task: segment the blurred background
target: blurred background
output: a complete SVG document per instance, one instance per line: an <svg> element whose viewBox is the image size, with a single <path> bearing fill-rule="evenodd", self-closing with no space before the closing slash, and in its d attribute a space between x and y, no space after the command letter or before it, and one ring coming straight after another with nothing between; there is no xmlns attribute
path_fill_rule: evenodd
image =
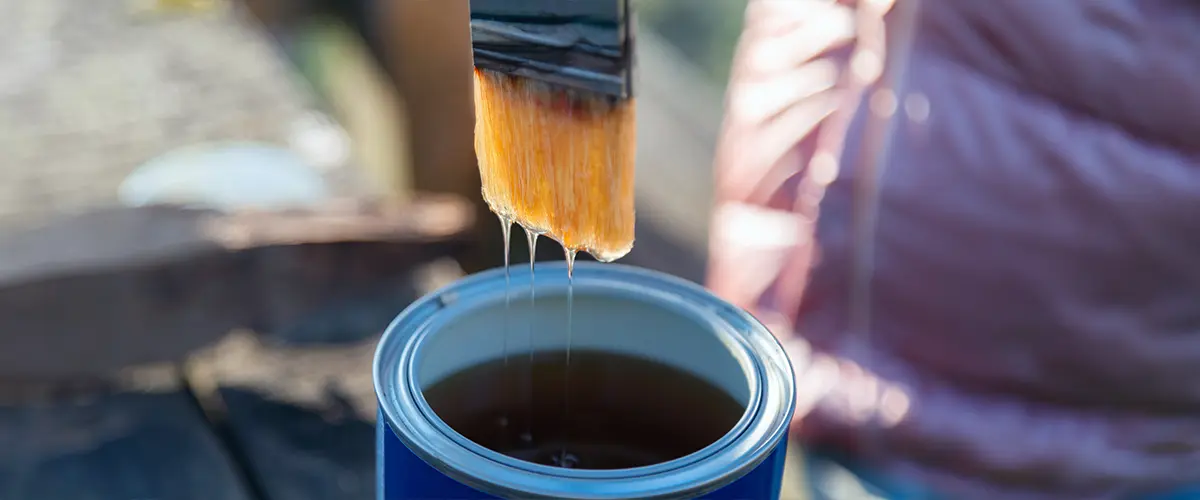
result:
<svg viewBox="0 0 1200 500"><path fill-rule="evenodd" d="M502 263L500 231L481 201L473 145L466 1L383 0L9 0L0 5L0 322L0 499L370 499L373 494L375 405L369 369L376 339L384 325L413 298L462 275ZM723 89L740 26L744 0L638 0L638 245L625 261L701 281L711 201L712 151L720 121ZM538 258L561 259L561 249L545 243ZM514 245L514 263L529 258L522 245Z"/></svg>

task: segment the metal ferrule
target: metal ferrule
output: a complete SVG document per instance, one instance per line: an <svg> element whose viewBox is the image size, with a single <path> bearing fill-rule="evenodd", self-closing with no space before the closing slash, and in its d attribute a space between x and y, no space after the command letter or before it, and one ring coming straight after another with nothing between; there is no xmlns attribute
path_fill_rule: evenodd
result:
<svg viewBox="0 0 1200 500"><path fill-rule="evenodd" d="M632 70L633 34L628 0L470 0L473 54L476 67L511 75L525 77L578 90L592 91L621 99L632 97Z"/></svg>

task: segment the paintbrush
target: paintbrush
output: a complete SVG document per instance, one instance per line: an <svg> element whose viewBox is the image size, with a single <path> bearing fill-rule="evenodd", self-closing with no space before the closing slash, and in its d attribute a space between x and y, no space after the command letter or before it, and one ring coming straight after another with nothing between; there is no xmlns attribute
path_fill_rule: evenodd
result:
<svg viewBox="0 0 1200 500"><path fill-rule="evenodd" d="M628 0L471 0L471 21L474 62L476 123L475 142L485 202L502 218L558 241L570 253L584 250L600 261L616 260L631 251L634 238L634 189L635 109L631 82L632 38Z"/></svg>

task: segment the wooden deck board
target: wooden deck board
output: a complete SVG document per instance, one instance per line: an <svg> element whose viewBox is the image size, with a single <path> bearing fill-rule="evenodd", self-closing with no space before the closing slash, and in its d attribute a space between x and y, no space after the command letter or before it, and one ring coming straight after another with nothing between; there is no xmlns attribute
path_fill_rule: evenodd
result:
<svg viewBox="0 0 1200 500"><path fill-rule="evenodd" d="M214 409L212 418L227 429L231 447L237 450L246 465L248 474L265 500L365 500L374 499L374 430L376 406L371 369L376 343L385 324L352 324L341 322L346 328L329 328L318 343L300 330L282 330L266 336L245 331L235 332L220 343L192 358L187 369L187 379L207 408ZM461 276L461 268L451 261L442 260L420 267L412 273L408 284L397 289L409 289L418 296ZM391 315L398 314L405 304L395 303Z"/></svg>
<svg viewBox="0 0 1200 500"><path fill-rule="evenodd" d="M220 389L220 396L226 407L231 435L246 458L249 469L265 500L374 500L375 449L374 444L374 419L368 420L356 412L339 395L331 394L321 405L303 405L272 398L269 394L245 388L228 387Z"/></svg>
<svg viewBox="0 0 1200 500"><path fill-rule="evenodd" d="M164 392L127 392L108 395L85 402L0 407L0 500L124 500L147 499L196 500L253 500L229 457L190 397L183 390Z"/></svg>
<svg viewBox="0 0 1200 500"><path fill-rule="evenodd" d="M216 409L212 418L226 429L231 448L236 449L246 465L246 472L265 500L368 500L374 498L374 413L376 408L371 377L371 364L378 335L338 344L283 345L277 339L239 331L192 362L188 377L208 406Z"/></svg>

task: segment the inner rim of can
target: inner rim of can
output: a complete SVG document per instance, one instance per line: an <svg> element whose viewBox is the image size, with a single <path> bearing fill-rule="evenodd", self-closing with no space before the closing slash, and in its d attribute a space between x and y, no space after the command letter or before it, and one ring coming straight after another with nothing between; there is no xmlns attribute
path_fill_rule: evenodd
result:
<svg viewBox="0 0 1200 500"><path fill-rule="evenodd" d="M396 318L381 340L375 362L376 391L387 423L412 452L439 470L465 484L501 496L518 492L525 498L657 498L701 495L727 484L763 461L783 440L794 409L795 390L791 365L778 342L761 324L744 311L719 300L697 285L661 273L615 264L578 263L576 267L575 286L637 293L656 300L671 299L691 310L716 319L717 323L752 363L753 367L746 376L756 378L755 395L738 425L717 444L683 458L646 467L620 470L576 470L530 464L473 444L464 445L451 438L447 427L426 405L423 410L418 403L419 388L413 385L413 355L441 309L463 301L485 301L504 289L503 268L472 275L414 303ZM566 274L562 263L539 264L536 277L540 287L547 286L541 277ZM516 279L512 287L529 286Z"/></svg>
<svg viewBox="0 0 1200 500"><path fill-rule="evenodd" d="M730 327L723 324L710 313L677 298L654 290L634 289L622 284L616 284L610 288L588 290L588 294L618 294L634 291L643 298L653 300L657 306L669 308L680 314L691 314L704 323L717 339L724 342L729 354L739 365L748 385L746 399L737 398L746 407L741 417L720 439L690 454L671 460L646 466L621 469L572 469L549 466L517 459L478 444L463 436L443 421L430 406L424 397L419 378L415 372L420 368L411 360L419 358L426 344L418 338L412 354L406 358L407 371L412 375L406 376L410 396L421 413L440 433L460 446L488 460L538 474L580 479L624 479L658 474L677 469L702 460L726 448L741 435L757 413L760 395L759 367L755 364L746 347L737 341ZM430 319L417 337L428 337L444 327L448 318L439 317ZM467 306L468 310L477 310L502 301L504 297L493 297L480 300ZM538 288L539 292L558 292L559 284L548 284Z"/></svg>

